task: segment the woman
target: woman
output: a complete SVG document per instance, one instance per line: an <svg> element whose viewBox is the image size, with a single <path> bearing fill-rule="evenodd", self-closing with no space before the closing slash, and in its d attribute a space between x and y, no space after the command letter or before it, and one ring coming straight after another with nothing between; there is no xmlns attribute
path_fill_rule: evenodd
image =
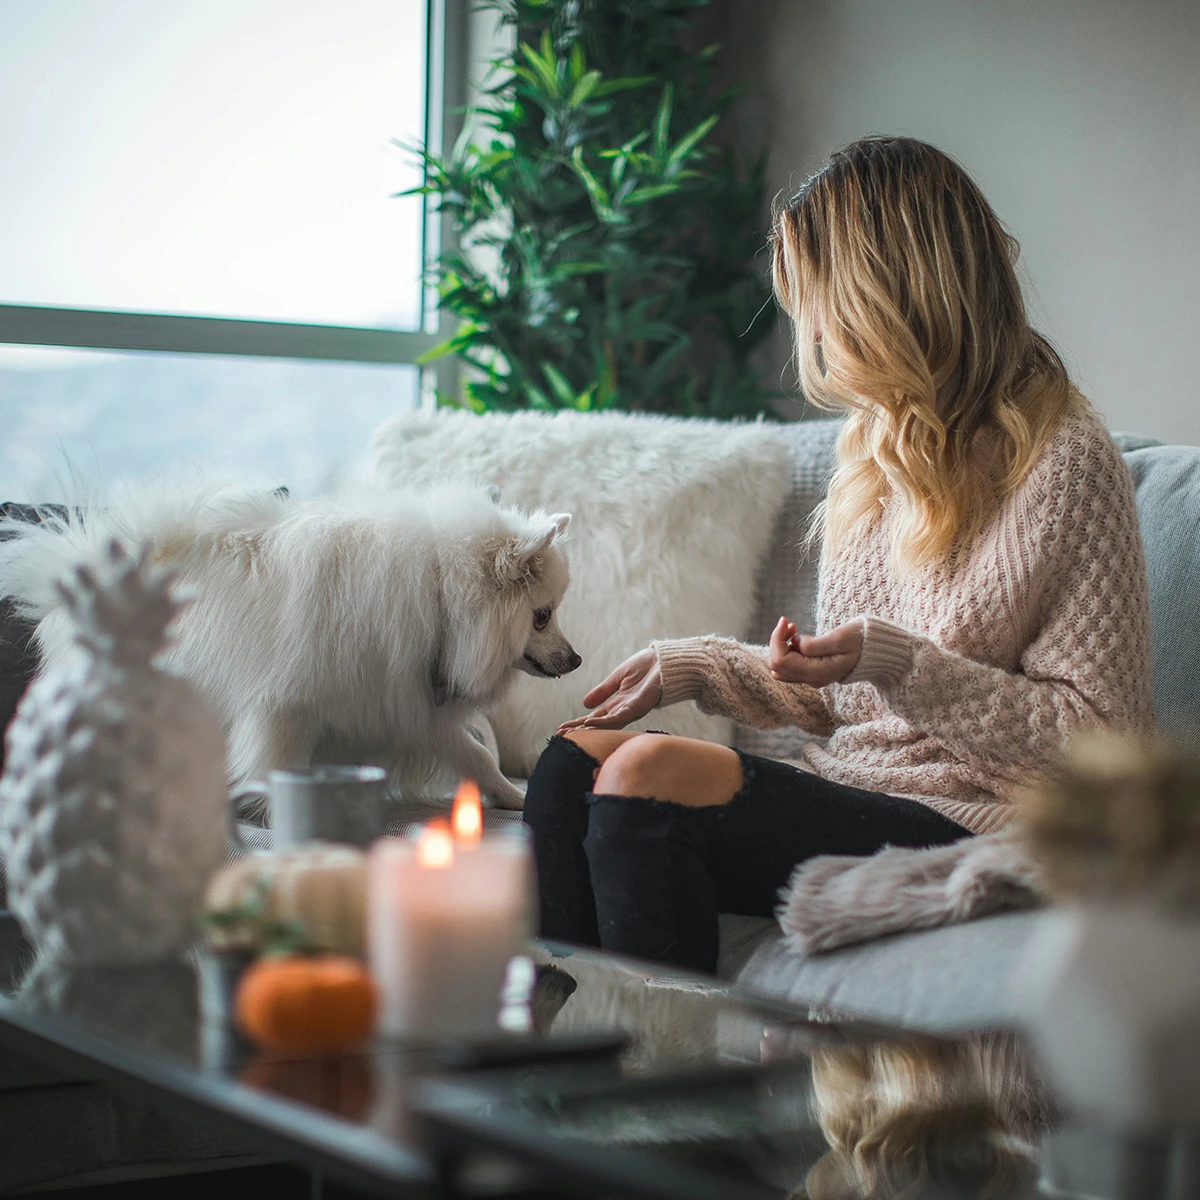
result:
<svg viewBox="0 0 1200 1200"><path fill-rule="evenodd" d="M542 935L705 970L716 969L718 911L769 916L796 863L818 854L869 855L886 845L928 847L1001 828L1015 787L1054 770L1067 737L1083 726L1145 731L1152 723L1147 587L1130 477L1102 422L1070 382L1060 357L1029 325L1014 268L1018 247L963 169L935 148L911 139L872 137L841 149L777 214L773 235L775 289L794 327L800 382L809 400L850 413L838 444L838 466L812 531L822 544L817 636L807 636L782 616L764 649L713 636L654 643L622 664L584 699L591 715L566 723L545 750L530 780L524 818L532 828L540 882ZM700 741L623 730L656 707L686 700L762 729L793 724L828 740L807 744L800 764L771 761Z"/></svg>

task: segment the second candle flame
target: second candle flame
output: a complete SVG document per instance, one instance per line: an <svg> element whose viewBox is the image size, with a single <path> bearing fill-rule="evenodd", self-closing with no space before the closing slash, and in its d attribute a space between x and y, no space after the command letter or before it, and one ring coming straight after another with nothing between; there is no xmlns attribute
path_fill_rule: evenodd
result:
<svg viewBox="0 0 1200 1200"><path fill-rule="evenodd" d="M416 859L421 867L429 869L446 869L453 865L455 853L454 842L451 833L444 820L432 821L422 828L417 840L416 851Z"/></svg>
<svg viewBox="0 0 1200 1200"><path fill-rule="evenodd" d="M480 842L482 834L482 809L480 791L476 783L469 779L464 779L460 783L456 792L452 810L451 823L455 839L461 846L474 846Z"/></svg>

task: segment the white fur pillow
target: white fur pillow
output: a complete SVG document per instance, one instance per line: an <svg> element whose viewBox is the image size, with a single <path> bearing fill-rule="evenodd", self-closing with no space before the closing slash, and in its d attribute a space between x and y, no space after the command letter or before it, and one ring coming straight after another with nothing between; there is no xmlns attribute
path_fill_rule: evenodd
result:
<svg viewBox="0 0 1200 1200"><path fill-rule="evenodd" d="M563 720L583 713L582 696L626 657L654 639L713 633L744 637L755 612L755 577L790 484L789 454L784 440L772 426L625 414L531 413L477 415L444 409L435 413L404 413L378 428L371 441L375 479L386 486L419 484L448 476L469 477L498 486L504 503L573 513L568 545L572 582L560 612L560 626L584 660L580 670L556 682L521 677L492 717L506 773L527 776L546 741ZM654 713L642 726L728 743L732 734L731 722L703 714L687 703Z"/></svg>

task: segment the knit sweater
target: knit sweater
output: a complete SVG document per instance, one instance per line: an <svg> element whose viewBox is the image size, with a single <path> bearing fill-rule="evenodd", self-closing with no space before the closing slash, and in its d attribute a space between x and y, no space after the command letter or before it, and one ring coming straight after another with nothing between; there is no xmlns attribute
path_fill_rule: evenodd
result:
<svg viewBox="0 0 1200 1200"><path fill-rule="evenodd" d="M772 679L765 648L711 636L654 643L661 669L664 706L691 698L703 709L763 729L795 725L826 740L807 742L796 765L839 783L921 801L975 833L991 832L1005 824L1014 792L1054 774L1069 736L1086 727L1146 731L1153 725L1148 590L1131 480L1120 454L1098 417L1089 411L1065 420L1021 485L1010 495L974 541L934 565L901 571L891 563L886 504L860 521L841 546L825 547L816 613L819 633L858 619L864 632L861 659L844 681L820 688Z"/></svg>

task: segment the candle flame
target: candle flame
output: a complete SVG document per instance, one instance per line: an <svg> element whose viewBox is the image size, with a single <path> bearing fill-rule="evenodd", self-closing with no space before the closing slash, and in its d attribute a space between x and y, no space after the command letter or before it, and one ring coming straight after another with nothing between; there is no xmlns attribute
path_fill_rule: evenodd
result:
<svg viewBox="0 0 1200 1200"><path fill-rule="evenodd" d="M473 780L463 779L458 786L453 805L451 820L455 840L464 846L473 846L479 843L482 835L482 808L479 788Z"/></svg>
<svg viewBox="0 0 1200 1200"><path fill-rule="evenodd" d="M417 839L416 858L420 866L429 869L448 869L453 863L455 854L454 843L449 827L445 821L433 821L423 827Z"/></svg>

